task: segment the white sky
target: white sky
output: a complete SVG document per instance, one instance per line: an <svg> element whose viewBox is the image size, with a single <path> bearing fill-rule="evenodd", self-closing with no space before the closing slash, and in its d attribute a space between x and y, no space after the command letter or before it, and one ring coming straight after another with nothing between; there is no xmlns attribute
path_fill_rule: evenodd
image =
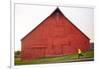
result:
<svg viewBox="0 0 100 69"><path fill-rule="evenodd" d="M21 50L21 42L20 40L33 29L45 19L57 8L53 6L44 6L28 5L21 5L17 4L15 7L15 50ZM94 13L93 15L94 12L92 8L83 8L67 7L59 7L60 9L67 18L75 25L83 32L91 39L91 41L92 43L94 39L93 38L93 32L94 34L93 27L93 21L94 23L93 17Z"/></svg>

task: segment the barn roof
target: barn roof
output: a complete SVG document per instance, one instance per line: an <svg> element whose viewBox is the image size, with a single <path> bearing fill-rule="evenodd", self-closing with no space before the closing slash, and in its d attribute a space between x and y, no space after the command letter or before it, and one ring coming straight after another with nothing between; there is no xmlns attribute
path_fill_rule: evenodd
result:
<svg viewBox="0 0 100 69"><path fill-rule="evenodd" d="M64 16L76 29L81 32L84 36L90 40L90 38L86 36L83 32L72 23L62 12L63 11L59 11L61 10L57 7L49 16L45 19L37 26L26 35L21 39L21 41L25 38L32 32L39 26L47 19L52 15L57 12L58 12Z"/></svg>

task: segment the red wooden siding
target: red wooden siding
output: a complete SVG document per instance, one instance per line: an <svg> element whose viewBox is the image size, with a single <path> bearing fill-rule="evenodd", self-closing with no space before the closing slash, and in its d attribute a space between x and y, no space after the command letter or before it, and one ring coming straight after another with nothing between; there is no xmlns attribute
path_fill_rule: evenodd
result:
<svg viewBox="0 0 100 69"><path fill-rule="evenodd" d="M86 51L90 49L90 47L89 38L83 33L74 25L63 15L61 11L57 8L51 15L40 24L34 29L29 33L21 40L22 46L22 60L28 60L40 58L42 57L57 56L72 54L77 53L77 49L79 48L83 51Z"/></svg>

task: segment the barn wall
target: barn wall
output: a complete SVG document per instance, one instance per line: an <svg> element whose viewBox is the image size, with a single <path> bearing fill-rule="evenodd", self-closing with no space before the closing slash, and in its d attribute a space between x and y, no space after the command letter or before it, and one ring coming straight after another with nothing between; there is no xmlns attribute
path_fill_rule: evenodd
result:
<svg viewBox="0 0 100 69"><path fill-rule="evenodd" d="M42 23L34 30L29 34L28 35L27 37L22 40L22 58L25 59L33 59L42 57L55 56L65 55L77 53L77 49L79 48L83 51L86 51L90 49L90 46L89 39L85 36L74 26L73 27L73 23L72 25L69 20L68 20L58 11L59 12L55 12L52 16L49 17Z"/></svg>

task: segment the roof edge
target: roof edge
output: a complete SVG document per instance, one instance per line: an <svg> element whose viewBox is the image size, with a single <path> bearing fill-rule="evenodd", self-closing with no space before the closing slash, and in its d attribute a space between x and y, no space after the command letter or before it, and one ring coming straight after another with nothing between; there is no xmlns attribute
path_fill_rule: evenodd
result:
<svg viewBox="0 0 100 69"><path fill-rule="evenodd" d="M50 15L51 17L53 13L57 10L59 10L66 20L67 19L70 23L71 24L78 30L88 39L90 40L90 38L86 35L77 27L73 24L74 23L70 21L62 12L59 8L60 7L56 7L56 9L48 16L42 21L39 23L41 24L39 24L27 34L21 39L21 41L26 37L39 26L43 23L44 23L45 19L46 21L48 17L49 19Z"/></svg>
<svg viewBox="0 0 100 69"><path fill-rule="evenodd" d="M39 26L48 18L58 9L60 8L56 7L56 9L48 16L42 21L39 23L41 24L39 24L27 34L23 37L22 37L21 41L26 37L33 31Z"/></svg>

